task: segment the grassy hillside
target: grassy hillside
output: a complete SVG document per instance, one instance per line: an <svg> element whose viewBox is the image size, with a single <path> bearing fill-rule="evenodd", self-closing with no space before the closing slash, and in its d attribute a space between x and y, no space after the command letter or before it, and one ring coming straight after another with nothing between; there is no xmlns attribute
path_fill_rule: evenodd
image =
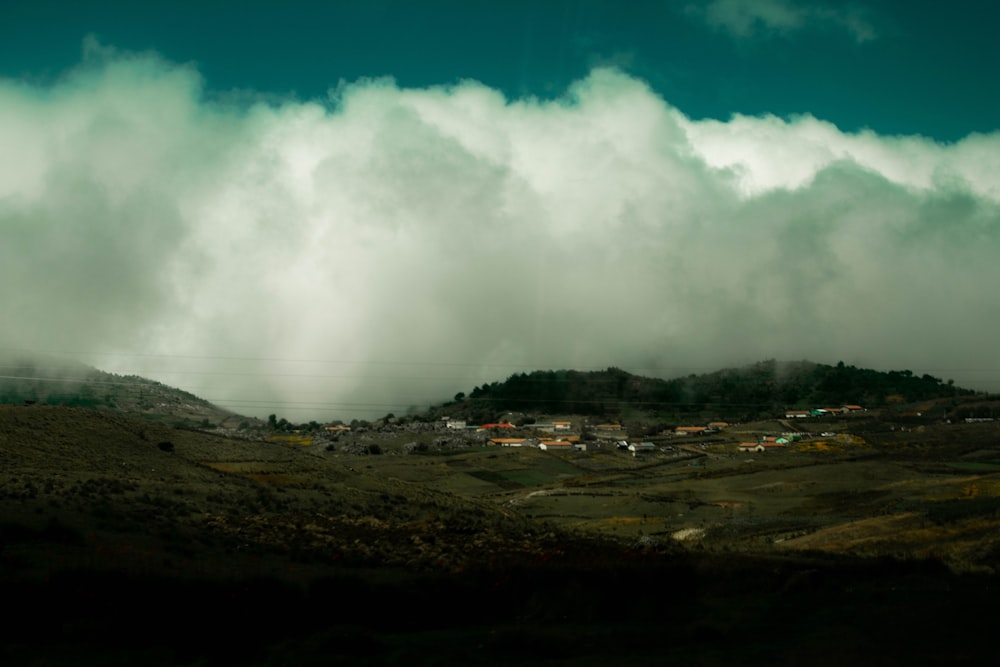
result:
<svg viewBox="0 0 1000 667"><path fill-rule="evenodd" d="M335 555L358 566L391 564L449 569L489 552L498 557L532 552L546 542L542 538L525 550L523 538L542 530L489 503L458 496L403 479L372 474L369 457L342 457L320 446L229 439L195 431L176 429L107 411L38 406L0 406L0 518L41 529L53 520L76 536L104 535L106 540L146 545L160 556L144 565L153 568L166 567L170 554L190 551L193 543L216 559L231 551L287 556L291 552L303 563L327 563ZM431 544L410 538L430 532L435 536Z"/></svg>

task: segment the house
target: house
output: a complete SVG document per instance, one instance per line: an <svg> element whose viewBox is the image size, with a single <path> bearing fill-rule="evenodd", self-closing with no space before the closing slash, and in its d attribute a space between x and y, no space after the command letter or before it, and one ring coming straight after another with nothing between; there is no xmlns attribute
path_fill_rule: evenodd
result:
<svg viewBox="0 0 1000 667"><path fill-rule="evenodd" d="M788 410L785 414L785 418L787 419L806 418L810 416L810 411L806 410Z"/></svg>
<svg viewBox="0 0 1000 667"><path fill-rule="evenodd" d="M614 435L623 431L625 427L620 424L596 424L594 427L595 435L599 437L603 436L608 438L608 434Z"/></svg>
<svg viewBox="0 0 1000 667"><path fill-rule="evenodd" d="M619 440L628 436L623 425L607 423L609 424L599 424L594 427L592 432L595 438L605 440Z"/></svg>
<svg viewBox="0 0 1000 667"><path fill-rule="evenodd" d="M841 409L842 413L861 412L866 411L863 407L859 405L844 405Z"/></svg>
<svg viewBox="0 0 1000 667"><path fill-rule="evenodd" d="M552 426L554 431L566 431L570 430L572 426L572 422L568 421L553 421Z"/></svg>
<svg viewBox="0 0 1000 667"><path fill-rule="evenodd" d="M761 443L749 442L739 443L739 451L744 452L763 452L765 451L764 447Z"/></svg>
<svg viewBox="0 0 1000 667"><path fill-rule="evenodd" d="M726 428L730 425L724 421L712 421L714 422L709 422L708 427L709 429L718 431Z"/></svg>
<svg viewBox="0 0 1000 667"><path fill-rule="evenodd" d="M543 440L539 442L539 449L546 451L568 451L573 449L574 445L572 442L561 440Z"/></svg>
<svg viewBox="0 0 1000 667"><path fill-rule="evenodd" d="M524 445L525 438L491 438L488 442L493 445L512 447L520 447Z"/></svg>
<svg viewBox="0 0 1000 667"><path fill-rule="evenodd" d="M450 419L449 417L446 422L446 426L448 429L463 430L468 426L465 420Z"/></svg>
<svg viewBox="0 0 1000 667"><path fill-rule="evenodd" d="M531 424L527 424L526 427L529 428L544 431L552 431L554 427L551 422L536 422Z"/></svg>
<svg viewBox="0 0 1000 667"><path fill-rule="evenodd" d="M631 452L634 457L640 454L645 454L654 453L657 451L655 445L650 442L642 442L638 443L629 443L627 448L629 452Z"/></svg>
<svg viewBox="0 0 1000 667"><path fill-rule="evenodd" d="M342 425L338 425L326 426L324 430L336 433L348 432L352 429L348 426L340 424Z"/></svg>
<svg viewBox="0 0 1000 667"><path fill-rule="evenodd" d="M481 430L506 429L512 429L516 427L512 424L508 423L486 423L488 424L483 424L478 428Z"/></svg>
<svg viewBox="0 0 1000 667"><path fill-rule="evenodd" d="M674 433L677 435L700 435L705 433L708 431L707 427L699 426L684 426L675 428Z"/></svg>

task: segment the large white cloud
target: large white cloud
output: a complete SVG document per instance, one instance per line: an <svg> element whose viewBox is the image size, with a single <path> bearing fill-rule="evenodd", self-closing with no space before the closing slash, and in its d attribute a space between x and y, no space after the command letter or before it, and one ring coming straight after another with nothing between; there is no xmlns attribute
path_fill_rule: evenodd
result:
<svg viewBox="0 0 1000 667"><path fill-rule="evenodd" d="M947 146L921 138L844 133L813 116L692 121L637 80L614 70L597 69L555 101L511 100L475 82L429 89L399 89L390 79L341 83L325 101L230 103L206 97L195 69L102 49L50 87L0 83L0 293L5 319L0 345L80 353L104 368L145 373L255 414L277 411L293 418L370 416L438 400L523 369L619 366L665 377L772 357L912 368L983 388L1000 386L1000 359L992 335L1000 320L994 286L1000 277L1000 191L992 175L1000 168L1000 134L977 135Z"/></svg>

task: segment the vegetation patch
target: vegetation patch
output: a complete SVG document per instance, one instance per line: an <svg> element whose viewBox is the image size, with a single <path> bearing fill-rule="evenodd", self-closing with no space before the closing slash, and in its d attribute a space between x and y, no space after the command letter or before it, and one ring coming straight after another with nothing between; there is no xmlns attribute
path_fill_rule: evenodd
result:
<svg viewBox="0 0 1000 667"><path fill-rule="evenodd" d="M244 476L257 482L265 484L281 485L293 483L293 478L287 474L279 473L247 473Z"/></svg>
<svg viewBox="0 0 1000 667"><path fill-rule="evenodd" d="M551 483L554 479L554 475L543 470L527 469L521 470L513 470L502 472L504 478L522 487L531 486L542 486Z"/></svg>
<svg viewBox="0 0 1000 667"><path fill-rule="evenodd" d="M948 466L962 471L979 472L995 472L1000 471L1000 462L990 461L961 461L957 462L951 462L947 464Z"/></svg>
<svg viewBox="0 0 1000 667"><path fill-rule="evenodd" d="M973 497L940 501L929 503L926 508L927 517L937 523L942 524L975 517L1000 518L1000 497L992 496L977 496Z"/></svg>
<svg viewBox="0 0 1000 667"><path fill-rule="evenodd" d="M494 484L503 489L520 489L525 485L511 478L509 472L502 472L482 470L477 470L468 472L469 475L478 479Z"/></svg>
<svg viewBox="0 0 1000 667"><path fill-rule="evenodd" d="M268 436L267 441L294 447L302 447L314 445L314 439L312 435L302 434L273 434Z"/></svg>

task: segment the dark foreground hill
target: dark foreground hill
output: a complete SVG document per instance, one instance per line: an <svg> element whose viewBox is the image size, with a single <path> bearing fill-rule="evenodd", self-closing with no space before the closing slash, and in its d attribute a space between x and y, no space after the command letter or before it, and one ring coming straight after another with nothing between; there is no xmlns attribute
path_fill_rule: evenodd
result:
<svg viewBox="0 0 1000 667"><path fill-rule="evenodd" d="M289 439L277 442L236 440L174 428L104 411L36 405L0 409L0 594L11 613L0 627L0 663L7 665L296 665L813 664L981 664L992 652L994 576L952 573L936 558L857 558L806 551L705 550L656 539L589 534L570 528L573 497L581 489L595 489L587 500L621 517L634 494L640 516L661 504L671 511L656 521L685 521L676 515L708 507L697 487L674 499L655 488L678 475L699 481L702 473L681 457L639 463L604 451L587 460L487 449L419 455L355 456ZM562 507L559 525L521 511L532 498ZM728 529L743 530L764 519L741 511L726 520ZM494 487L490 466L500 466L518 488ZM801 468L775 467L777 476L818 469L807 459ZM820 492L833 512L851 511L827 491ZM979 472L978 490L986 494L991 473ZM732 472L706 481L721 489ZM847 498L872 503L871 493Z"/></svg>

